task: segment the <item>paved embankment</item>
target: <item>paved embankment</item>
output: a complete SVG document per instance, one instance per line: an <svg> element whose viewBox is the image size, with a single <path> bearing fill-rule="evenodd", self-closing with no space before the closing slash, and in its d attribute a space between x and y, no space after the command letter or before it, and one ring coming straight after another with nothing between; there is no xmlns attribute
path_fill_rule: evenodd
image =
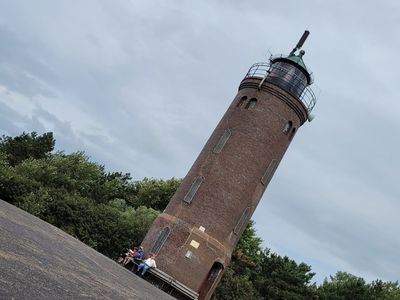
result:
<svg viewBox="0 0 400 300"><path fill-rule="evenodd" d="M0 299L125 299L146 299L169 300L174 299L169 296L101 254L55 227L5 202L0 199Z"/></svg>

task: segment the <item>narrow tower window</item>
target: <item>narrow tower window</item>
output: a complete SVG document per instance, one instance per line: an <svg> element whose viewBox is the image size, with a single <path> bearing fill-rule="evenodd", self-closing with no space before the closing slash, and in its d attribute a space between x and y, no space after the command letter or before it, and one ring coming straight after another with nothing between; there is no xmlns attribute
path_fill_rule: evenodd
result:
<svg viewBox="0 0 400 300"><path fill-rule="evenodd" d="M237 107L242 107L247 99L246 95L245 97L244 95L239 101L237 105Z"/></svg>
<svg viewBox="0 0 400 300"><path fill-rule="evenodd" d="M246 222L250 213L250 207L247 207L242 214L242 216L240 218L233 231L234 231L235 234L240 234L240 233Z"/></svg>
<svg viewBox="0 0 400 300"><path fill-rule="evenodd" d="M249 110L253 109L256 105L257 101L257 99L253 98L246 104L245 108L248 110Z"/></svg>
<svg viewBox="0 0 400 300"><path fill-rule="evenodd" d="M283 128L283 133L286 135L289 133L293 125L292 121L288 121L285 125L284 130Z"/></svg>
<svg viewBox="0 0 400 300"><path fill-rule="evenodd" d="M293 128L289 137L290 142L293 138L296 132L296 128Z"/></svg>
<svg viewBox="0 0 400 300"><path fill-rule="evenodd" d="M183 200L185 202L189 204L192 202L193 198L198 190L200 186L204 180L204 177L202 176L198 176L194 181L191 186L188 192L185 196Z"/></svg>
<svg viewBox="0 0 400 300"><path fill-rule="evenodd" d="M267 185L269 182L272 176L275 169L277 163L276 159L272 159L265 172L261 179L261 181L263 185Z"/></svg>
<svg viewBox="0 0 400 300"><path fill-rule="evenodd" d="M151 254L152 253L157 255L161 249L168 237L170 233L171 229L168 227L164 227L160 232L158 237L154 245L151 250Z"/></svg>
<svg viewBox="0 0 400 300"><path fill-rule="evenodd" d="M221 152L226 143L230 137L231 135L231 131L230 129L226 129L220 138L218 142L214 148L213 151L213 153L217 154Z"/></svg>

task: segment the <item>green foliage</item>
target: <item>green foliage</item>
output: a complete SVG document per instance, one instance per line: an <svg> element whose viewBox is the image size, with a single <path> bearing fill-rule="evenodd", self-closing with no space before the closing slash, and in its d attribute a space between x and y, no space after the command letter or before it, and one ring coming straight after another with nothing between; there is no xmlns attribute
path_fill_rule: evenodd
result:
<svg viewBox="0 0 400 300"><path fill-rule="evenodd" d="M268 248L261 253L260 273L255 279L255 286L265 299L308 299L312 298L312 294L311 279L315 274L311 272L311 267L303 263L297 264L294 260L271 253Z"/></svg>
<svg viewBox="0 0 400 300"><path fill-rule="evenodd" d="M8 162L8 156L1 148L0 146L0 169L4 169L8 167L9 163Z"/></svg>
<svg viewBox="0 0 400 300"><path fill-rule="evenodd" d="M135 243L139 244L153 221L159 213L151 208L141 207L136 210L130 207L117 207L114 205L98 204L92 200L75 195L62 198L58 197L49 208L48 215L43 218L53 224L107 256L115 258L121 249L129 246L131 239Z"/></svg>
<svg viewBox="0 0 400 300"><path fill-rule="evenodd" d="M38 136L36 132L28 134L24 132L23 134L14 138L8 136L4 136L0 137L0 150L8 155L7 159L8 159L9 164L13 166L28 158L40 159L44 158L54 149L55 141L51 132Z"/></svg>
<svg viewBox="0 0 400 300"><path fill-rule="evenodd" d="M169 180L145 179L133 182L129 174L105 172L104 167L93 162L82 152L67 154L60 152L52 153L55 141L51 132L39 136L33 131L31 134L23 134L14 138L5 136L0 138L0 198L14 204L27 211L62 229L107 256L115 258L121 250L134 244L139 245L156 216L164 209L180 184L180 180L173 178ZM326 280L319 286L311 282L314 275L309 266L278 255L261 246L262 241L257 235L252 221L245 230L232 255L231 264L227 268L219 286L213 296L214 300L233 299L231 300L287 299L358 300L356 299L387 300L400 299L400 288L398 282L385 282L377 280L367 284L363 279L348 273L340 272Z"/></svg>
<svg viewBox="0 0 400 300"><path fill-rule="evenodd" d="M380 280L376 280L367 285L364 279L345 272L337 272L334 276L330 276L330 279L325 279L322 285L319 286L317 291L318 293L319 299L340 300L381 300L396 300L400 299L400 288L398 282L384 282Z"/></svg>
<svg viewBox="0 0 400 300"><path fill-rule="evenodd" d="M88 192L88 194L98 202L101 203L107 203L115 199L125 199L130 203L132 203L134 195L137 193L135 186L130 180L131 180L130 174L126 174L116 172L112 173L103 174L97 178L94 184Z"/></svg>
<svg viewBox="0 0 400 300"><path fill-rule="evenodd" d="M369 293L368 287L363 279L355 276L351 274L344 272L337 272L335 276L330 276L330 280L325 279L323 283L318 290L320 299L345 300L369 299Z"/></svg>
<svg viewBox="0 0 400 300"><path fill-rule="evenodd" d="M27 177L23 174L21 175L17 173L13 167L9 166L4 166L0 168L0 197L4 200L14 204L16 203L18 198L33 192L35 192L40 188L40 184L33 180Z"/></svg>
<svg viewBox="0 0 400 300"><path fill-rule="evenodd" d="M50 205L53 200L47 189L42 187L38 187L40 188L34 192L30 192L22 195L18 197L17 206L22 209L32 214L41 218L44 218L44 215L47 211Z"/></svg>
<svg viewBox="0 0 400 300"><path fill-rule="evenodd" d="M274 253L271 253L269 249L262 250L261 245L261 240L256 234L254 227L254 223L250 222L247 227L237 245L233 254L231 263L215 293L214 299L302 299L312 299L314 294L315 286L311 284L311 280L314 275L311 271L311 267L303 263L299 264L287 257L282 257Z"/></svg>
<svg viewBox="0 0 400 300"><path fill-rule="evenodd" d="M221 300L225 299L234 300L254 300L263 299L258 293L253 284L250 277L247 275L239 275L230 267L228 267L221 281L221 282L213 296L213 299L216 300L220 299Z"/></svg>
<svg viewBox="0 0 400 300"><path fill-rule="evenodd" d="M156 199L164 201L166 197L175 191L170 188L175 180L170 180L151 188L149 182L159 182L154 180L141 182L132 182L129 174L117 173L105 173L104 167L90 161L88 157L82 152L67 154L62 152L50 153L55 145L51 132L38 137L36 133L24 134L14 138L2 136L0 143L0 197L62 229L100 252L110 257L114 257L118 255L121 249L130 246L131 242L139 244L153 221L159 212L151 207L140 206L140 196L149 197L148 191L154 194L161 195ZM134 198L137 205L133 207L132 205Z"/></svg>
<svg viewBox="0 0 400 300"><path fill-rule="evenodd" d="M136 195L132 201L132 205L136 207L139 206L144 206L151 207L159 211L163 211L169 202L179 185L181 181L177 179L173 178L168 180L161 180L144 178L142 181L135 182L134 186L136 190Z"/></svg>
<svg viewBox="0 0 400 300"><path fill-rule="evenodd" d="M102 175L104 173L103 168L94 163L89 162L88 159L83 152L78 152L67 155L61 152L59 152L43 159L29 159L25 160L18 165L14 167L16 173L38 182L45 187L63 189L69 192L83 195L87 195L92 189L96 182Z"/></svg>
<svg viewBox="0 0 400 300"><path fill-rule="evenodd" d="M257 236L256 231L254 227L254 222L251 220L244 231L237 245L233 254L233 258L236 259L237 264L243 264L249 267L254 267L260 264L261 258L260 253L263 251L261 246L262 240Z"/></svg>
<svg viewBox="0 0 400 300"><path fill-rule="evenodd" d="M372 300L399 300L400 298L400 287L398 283L399 282L384 282L378 279L369 284L370 296Z"/></svg>

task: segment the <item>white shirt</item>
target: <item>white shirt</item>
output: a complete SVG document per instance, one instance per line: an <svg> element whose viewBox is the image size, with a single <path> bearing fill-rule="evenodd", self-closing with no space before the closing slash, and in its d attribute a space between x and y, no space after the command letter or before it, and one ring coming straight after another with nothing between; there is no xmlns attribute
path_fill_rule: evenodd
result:
<svg viewBox="0 0 400 300"><path fill-rule="evenodd" d="M146 259L144 263L150 267L155 268L156 268L156 263L154 259L150 258L149 258L147 259Z"/></svg>

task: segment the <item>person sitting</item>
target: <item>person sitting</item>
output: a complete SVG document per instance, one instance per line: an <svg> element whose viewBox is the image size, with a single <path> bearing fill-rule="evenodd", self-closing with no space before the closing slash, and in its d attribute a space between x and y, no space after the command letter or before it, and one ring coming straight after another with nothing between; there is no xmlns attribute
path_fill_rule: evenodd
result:
<svg viewBox="0 0 400 300"><path fill-rule="evenodd" d="M130 261L132 261L136 254L137 254L138 248L136 247L134 247L133 251L132 249L128 249L128 252L127 252L125 257L122 263L125 267Z"/></svg>
<svg viewBox="0 0 400 300"><path fill-rule="evenodd" d="M130 247L130 248L124 248L121 252L118 258L116 259L117 263L124 265L125 265L126 259L129 258L130 251L134 251L137 250L137 247L134 247L135 242L134 240L130 240L129 243L131 244ZM132 248L135 250L133 250L129 249Z"/></svg>
<svg viewBox="0 0 400 300"><path fill-rule="evenodd" d="M144 256L144 252L143 252L144 250L142 246L141 245L135 254L133 258L134 258L134 260L138 261L142 261Z"/></svg>
<svg viewBox="0 0 400 300"><path fill-rule="evenodd" d="M150 257L143 262L139 264L138 268L136 272L136 274L139 274L142 278L146 272L150 268L156 268L156 261L155 263L156 255L154 254L153 253Z"/></svg>
<svg viewBox="0 0 400 300"><path fill-rule="evenodd" d="M117 259L116 258L116 262L119 264L122 264L125 258L128 253L128 249L125 249L121 251Z"/></svg>

